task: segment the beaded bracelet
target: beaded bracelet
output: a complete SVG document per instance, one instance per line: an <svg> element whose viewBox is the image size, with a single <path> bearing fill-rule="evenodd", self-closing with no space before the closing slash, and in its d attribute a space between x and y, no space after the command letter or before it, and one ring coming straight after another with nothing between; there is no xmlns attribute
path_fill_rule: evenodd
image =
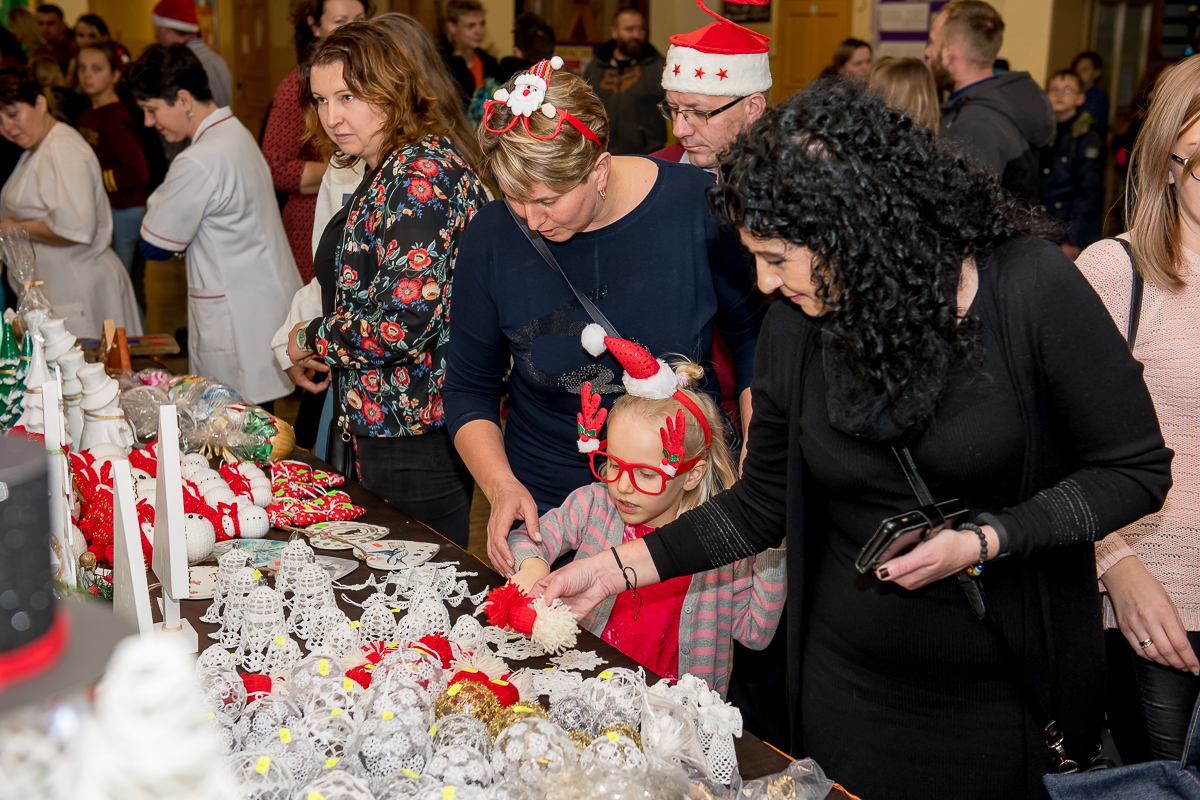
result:
<svg viewBox="0 0 1200 800"><path fill-rule="evenodd" d="M981 527L974 523L963 523L958 530L963 531L972 531L979 537L981 550L979 562L966 568L965 572L973 577L977 577L981 575L988 555L988 549L986 536Z"/></svg>

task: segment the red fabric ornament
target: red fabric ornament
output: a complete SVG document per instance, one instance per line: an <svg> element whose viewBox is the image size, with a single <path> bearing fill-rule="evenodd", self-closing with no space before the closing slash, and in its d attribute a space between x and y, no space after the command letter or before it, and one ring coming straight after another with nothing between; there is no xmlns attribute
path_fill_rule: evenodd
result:
<svg viewBox="0 0 1200 800"><path fill-rule="evenodd" d="M365 689L369 688L371 684L375 664L359 665L347 671L346 676L353 680Z"/></svg>
<svg viewBox="0 0 1200 800"><path fill-rule="evenodd" d="M193 513L201 515L210 522L213 526L217 543L218 542L233 538L225 533L220 513L209 505L192 482L184 480L183 493L183 504L185 513Z"/></svg>
<svg viewBox="0 0 1200 800"><path fill-rule="evenodd" d="M439 659L443 669L449 669L454 661L454 654L449 639L441 633L433 633L420 638L417 643L423 646L434 653Z"/></svg>
<svg viewBox="0 0 1200 800"><path fill-rule="evenodd" d="M267 695L270 694L272 683L270 676L259 674L250 674L242 673L241 677L246 689L248 703Z"/></svg>
<svg viewBox="0 0 1200 800"><path fill-rule="evenodd" d="M625 371L632 377L636 379L647 379L657 374L660 368L660 364L645 348L629 340L613 337L605 337L604 342L608 349L622 365Z"/></svg>
<svg viewBox="0 0 1200 800"><path fill-rule="evenodd" d="M510 706L520 701L519 691L516 686L505 680L494 680L487 683L487 688L493 692L501 706Z"/></svg>
<svg viewBox="0 0 1200 800"><path fill-rule="evenodd" d="M218 471L235 495L246 497L250 497L252 494L250 480L239 472L233 464L223 464Z"/></svg>
<svg viewBox="0 0 1200 800"><path fill-rule="evenodd" d="M152 477L157 477L157 452L156 450L157 440L153 440L141 449L133 449L129 455L129 460L131 467L141 469L146 472Z"/></svg>
<svg viewBox="0 0 1200 800"><path fill-rule="evenodd" d="M398 648L398 644L394 643L387 643L381 640L377 640L368 643L361 648L365 656L370 663L374 665L378 664L386 654L394 651Z"/></svg>
<svg viewBox="0 0 1200 800"><path fill-rule="evenodd" d="M489 594L484 608L490 625L501 628L509 627L513 606L526 607L531 599L520 587L511 582L492 590Z"/></svg>
<svg viewBox="0 0 1200 800"><path fill-rule="evenodd" d="M354 519L366 513L364 509L353 504L344 492L334 491L320 497L301 500L276 498L266 509L271 524L276 527L287 525L301 527L324 521Z"/></svg>
<svg viewBox="0 0 1200 800"><path fill-rule="evenodd" d="M465 668L455 673L449 682L450 685L461 682L466 681L478 683L482 685L486 685L491 681L486 674L478 670L470 668Z"/></svg>

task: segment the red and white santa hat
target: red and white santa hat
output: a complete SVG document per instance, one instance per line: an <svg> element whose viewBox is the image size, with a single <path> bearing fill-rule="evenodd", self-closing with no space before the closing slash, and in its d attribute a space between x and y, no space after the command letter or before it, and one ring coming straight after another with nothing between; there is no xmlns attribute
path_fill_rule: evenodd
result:
<svg viewBox="0 0 1200 800"><path fill-rule="evenodd" d="M711 427L704 413L682 389L687 386L687 378L676 373L664 360L655 358L643 347L629 340L608 336L600 325L593 323L586 326L581 334L582 347L597 358L607 350L615 356L624 369L622 380L629 395L658 400L672 398L686 408L698 422L704 434L705 450L694 458L685 461L684 439L686 430L686 419L681 409L677 411L673 420L669 414L662 429L663 457L660 468L670 476L685 473L703 458L712 444ZM585 453L600 449L599 430L608 414L599 407L599 397L592 398L590 383L584 383L581 393L582 413L578 416L579 450Z"/></svg>
<svg viewBox="0 0 1200 800"><path fill-rule="evenodd" d="M164 27L183 32L195 33L199 32L198 18L194 0L161 0L154 8L152 14L152 25L156 27Z"/></svg>
<svg viewBox="0 0 1200 800"><path fill-rule="evenodd" d="M671 44L666 55L662 84L664 90L715 96L740 97L769 90L772 85L769 57L770 38L734 23L707 8L702 0L696 0L698 5L717 21L689 33L669 36ZM769 0L734 0L746 4L765 5Z"/></svg>

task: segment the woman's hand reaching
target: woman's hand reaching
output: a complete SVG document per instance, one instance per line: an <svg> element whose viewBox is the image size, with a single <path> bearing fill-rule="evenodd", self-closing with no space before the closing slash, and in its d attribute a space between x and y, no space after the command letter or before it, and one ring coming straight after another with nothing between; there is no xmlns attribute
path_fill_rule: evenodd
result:
<svg viewBox="0 0 1200 800"><path fill-rule="evenodd" d="M882 581L893 582L907 589L916 589L952 575L979 562L981 549L978 535L971 530L963 531L946 530L921 543L905 554L880 565L876 570L877 577ZM991 526L981 526L987 539L989 560L995 558L999 548L999 537Z"/></svg>
<svg viewBox="0 0 1200 800"><path fill-rule="evenodd" d="M1163 586L1145 567L1135 555L1121 559L1101 576L1110 598L1120 630L1136 653L1147 660L1193 674L1200 674L1200 662L1190 645L1187 634L1176 607ZM1140 645L1147 641L1151 642L1145 648Z"/></svg>

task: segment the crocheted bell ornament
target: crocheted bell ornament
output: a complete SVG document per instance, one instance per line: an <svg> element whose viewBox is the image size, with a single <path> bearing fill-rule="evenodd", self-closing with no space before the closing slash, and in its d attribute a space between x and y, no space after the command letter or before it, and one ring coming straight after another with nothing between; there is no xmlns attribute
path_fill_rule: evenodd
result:
<svg viewBox="0 0 1200 800"><path fill-rule="evenodd" d="M555 118L556 110L553 105L543 103L550 76L563 66L563 60L557 55L550 59L541 61L527 72L518 76L514 81L514 88L511 93L503 87L495 92L494 99L506 103L514 115L529 117L535 111L540 110L549 118Z"/></svg>
<svg viewBox="0 0 1200 800"><path fill-rule="evenodd" d="M533 599L518 586L510 583L492 590L483 608L491 625L500 628L510 627L515 631L522 633L549 652L555 654L575 646L578 628L574 616L561 600L556 600L548 606L542 598Z"/></svg>

